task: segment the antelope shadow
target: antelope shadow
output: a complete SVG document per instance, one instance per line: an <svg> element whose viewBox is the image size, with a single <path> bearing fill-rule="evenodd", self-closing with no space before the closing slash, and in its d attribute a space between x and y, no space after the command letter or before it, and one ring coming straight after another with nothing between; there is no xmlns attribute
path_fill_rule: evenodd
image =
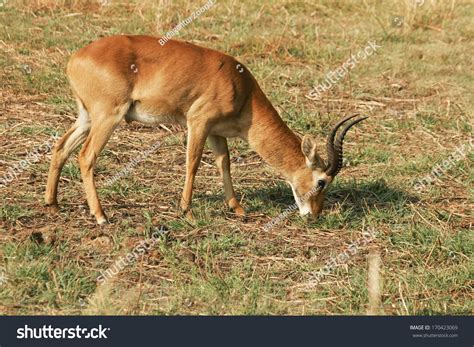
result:
<svg viewBox="0 0 474 347"><path fill-rule="evenodd" d="M350 210L350 216L355 218L364 216L368 210L373 208L382 209L389 207L397 206L401 207L411 202L415 203L419 200L416 196L412 195L405 191L390 187L383 179L372 181L360 181L336 182L331 186L326 194L325 210L330 209L336 204L342 204L342 210ZM261 204L252 204L248 202L254 199L272 202L271 204L282 211L295 203L291 189L288 185L283 182L279 184L271 187L260 187L256 189L245 192L243 203L247 212L256 212L261 210ZM211 198L217 199L222 197L215 196Z"/></svg>

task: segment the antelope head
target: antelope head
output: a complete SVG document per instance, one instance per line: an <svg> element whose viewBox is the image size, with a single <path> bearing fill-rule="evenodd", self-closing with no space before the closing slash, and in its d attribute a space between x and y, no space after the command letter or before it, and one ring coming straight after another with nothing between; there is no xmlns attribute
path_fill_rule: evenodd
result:
<svg viewBox="0 0 474 347"><path fill-rule="evenodd" d="M301 149L304 155L307 166L297 172L290 183L296 203L299 209L301 215L305 215L310 214L315 217L319 215L323 208L325 194L328 187L342 168L343 158L343 142L346 134L350 128L368 117L364 117L353 119L359 114L355 114L344 118L335 125L328 136L327 141L327 152L328 164L318 155L316 148L316 140L311 135L305 135L301 144ZM336 138L337 131L344 123L345 125Z"/></svg>

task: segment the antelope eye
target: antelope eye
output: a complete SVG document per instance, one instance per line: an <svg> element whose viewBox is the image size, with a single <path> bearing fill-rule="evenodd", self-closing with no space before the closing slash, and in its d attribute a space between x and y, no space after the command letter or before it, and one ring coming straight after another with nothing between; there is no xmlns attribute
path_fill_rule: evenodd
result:
<svg viewBox="0 0 474 347"><path fill-rule="evenodd" d="M319 188L324 189L324 188L326 184L327 183L323 180L318 180L318 184L317 182Z"/></svg>

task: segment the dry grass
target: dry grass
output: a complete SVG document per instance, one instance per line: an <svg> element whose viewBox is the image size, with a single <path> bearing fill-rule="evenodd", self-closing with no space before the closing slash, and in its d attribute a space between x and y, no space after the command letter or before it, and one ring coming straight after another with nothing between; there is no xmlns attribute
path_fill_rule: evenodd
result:
<svg viewBox="0 0 474 347"><path fill-rule="evenodd" d="M241 141L232 141L232 168L235 186L249 215L243 222L223 205L221 185L211 152L206 151L198 174L194 202L196 221L183 220L176 209L184 179L184 130L123 124L114 134L99 161L96 172L101 198L112 224L99 229L87 211L76 158L70 158L60 183L61 212L54 217L45 213L42 199L49 159L47 154L0 191L0 268L5 267L9 280L0 287L0 313L14 314L364 314L368 307L366 247L334 270L315 287L312 275L371 227L378 232L372 246L380 250L383 267L382 310L387 314L472 314L472 152L453 166L440 180L418 195L412 185L462 144L472 141L473 29L471 25L474 7L471 2L426 0L421 7L412 2L300 1L244 2L220 1L179 33L181 38L233 54L251 70L283 117L296 132L317 134L322 146L329 128L340 115L358 111L372 116L348 136L346 147L348 165L332 187L322 219L307 223L294 216L267 233L262 226L292 203L290 188ZM0 149L0 176L57 132L63 134L77 117L63 71L69 54L97 37L119 33L164 33L202 5L191 1L109 2L104 6L94 1L8 1L0 10ZM350 55L366 45L368 40L376 40L383 48L351 71L350 75L327 92L319 102L303 97L325 74L341 65ZM151 251L120 272L104 286L98 286L96 277L162 225L170 231ZM100 185L160 138L164 144L131 173L108 188ZM394 26L394 18L402 18L402 26Z"/></svg>

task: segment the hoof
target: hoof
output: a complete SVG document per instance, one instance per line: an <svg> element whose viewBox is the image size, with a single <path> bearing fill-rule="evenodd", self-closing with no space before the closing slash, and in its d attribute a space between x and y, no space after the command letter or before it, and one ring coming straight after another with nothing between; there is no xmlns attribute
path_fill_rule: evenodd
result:
<svg viewBox="0 0 474 347"><path fill-rule="evenodd" d="M183 212L183 213L186 219L190 220L188 221L193 221L195 220L194 216L192 212L192 210L190 210Z"/></svg>
<svg viewBox="0 0 474 347"><path fill-rule="evenodd" d="M241 206L237 200L238 199L232 198L228 203L229 206L234 212L238 217L244 217L246 216L245 211Z"/></svg>
<svg viewBox="0 0 474 347"><path fill-rule="evenodd" d="M234 211L237 216L241 217L245 217L246 215L245 211L241 206L237 206L239 207L234 208Z"/></svg>
<svg viewBox="0 0 474 347"><path fill-rule="evenodd" d="M60 211L59 210L58 204L49 204L51 205L46 205L46 209L49 214L56 214Z"/></svg>
<svg viewBox="0 0 474 347"><path fill-rule="evenodd" d="M101 217L96 217L97 223L100 226L106 225L109 224L109 223L106 217L104 216L99 216Z"/></svg>
<svg viewBox="0 0 474 347"><path fill-rule="evenodd" d="M193 219L194 221L194 216L193 216L190 204L188 204L183 201L181 201L180 208L181 214L186 218L192 221Z"/></svg>

